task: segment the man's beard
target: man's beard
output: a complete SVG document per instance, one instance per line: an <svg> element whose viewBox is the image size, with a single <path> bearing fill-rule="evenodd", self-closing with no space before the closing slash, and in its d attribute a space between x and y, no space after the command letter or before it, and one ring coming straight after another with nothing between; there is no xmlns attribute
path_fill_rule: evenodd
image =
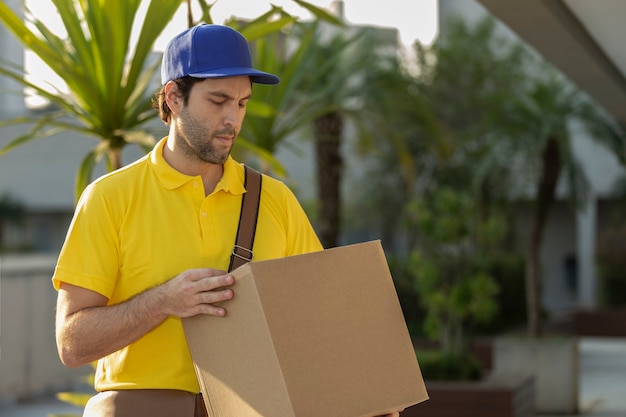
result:
<svg viewBox="0 0 626 417"><path fill-rule="evenodd" d="M230 136L235 138L237 133L233 127L226 127L218 131L211 132L190 115L185 105L180 114L180 120L177 135L183 139L179 144L186 157L199 160L213 164L222 164L227 160L233 145L227 147L219 146L216 142L215 136Z"/></svg>

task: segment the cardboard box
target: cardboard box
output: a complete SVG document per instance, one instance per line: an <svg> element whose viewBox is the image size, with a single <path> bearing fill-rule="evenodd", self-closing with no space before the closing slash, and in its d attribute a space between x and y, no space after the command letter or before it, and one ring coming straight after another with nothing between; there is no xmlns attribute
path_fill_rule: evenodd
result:
<svg viewBox="0 0 626 417"><path fill-rule="evenodd" d="M207 408L211 417L362 417L377 416L424 401L428 396L380 241L373 241L283 259L253 262L236 269L235 297L223 305L227 308L227 317L197 316L182 320Z"/></svg>

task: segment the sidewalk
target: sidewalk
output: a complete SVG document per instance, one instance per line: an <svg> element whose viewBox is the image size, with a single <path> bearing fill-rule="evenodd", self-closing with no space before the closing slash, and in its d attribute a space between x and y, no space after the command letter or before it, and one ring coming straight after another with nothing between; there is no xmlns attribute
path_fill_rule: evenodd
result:
<svg viewBox="0 0 626 417"><path fill-rule="evenodd" d="M626 417L626 339L618 338L581 338L580 345L581 361L580 365L581 375L579 398L580 404L580 413L577 417ZM81 414L81 409L63 403L53 398L44 398L34 403L24 404L13 404L0 406L0 417L46 417L51 414ZM564 415L554 416L541 415L537 417L574 417Z"/></svg>
<svg viewBox="0 0 626 417"><path fill-rule="evenodd" d="M581 386L580 393L581 413L591 417L626 417L626 340L619 338L583 338L580 345L581 359Z"/></svg>
<svg viewBox="0 0 626 417"><path fill-rule="evenodd" d="M577 416L592 417L626 417L626 339L620 338L590 338L586 337L580 339L580 367L581 375L579 396L580 412ZM558 416L537 416L541 417L556 417ZM560 415L558 417L572 417Z"/></svg>
<svg viewBox="0 0 626 417"><path fill-rule="evenodd" d="M4 406L0 406L0 416L5 417L47 417L51 415L67 416L72 415L82 415L82 409L62 402L53 397L40 398L35 402L24 404L13 404Z"/></svg>

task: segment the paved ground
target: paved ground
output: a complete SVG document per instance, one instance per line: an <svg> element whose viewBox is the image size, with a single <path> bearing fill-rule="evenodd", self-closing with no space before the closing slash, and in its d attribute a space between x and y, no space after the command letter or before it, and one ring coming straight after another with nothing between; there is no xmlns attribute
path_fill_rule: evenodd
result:
<svg viewBox="0 0 626 417"><path fill-rule="evenodd" d="M580 408L582 412L577 416L592 417L626 417L626 339L596 338L583 338L580 343L581 364ZM36 402L28 404L11 404L0 406L0 417L47 417L53 414L80 414L81 410L58 401L53 398L43 398ZM572 417L560 415L557 417ZM541 417L554 417L552 416L537 416Z"/></svg>
<svg viewBox="0 0 626 417"><path fill-rule="evenodd" d="M82 409L68 405L59 401L54 398L41 398L37 402L26 404L15 404L4 406L0 406L0 416L5 417L45 417L53 415L64 416L75 415L79 416L82 415Z"/></svg>
<svg viewBox="0 0 626 417"><path fill-rule="evenodd" d="M581 362L580 399L580 416L591 417L626 417L626 339L618 338L582 338L580 344ZM569 417L562 415L558 417Z"/></svg>

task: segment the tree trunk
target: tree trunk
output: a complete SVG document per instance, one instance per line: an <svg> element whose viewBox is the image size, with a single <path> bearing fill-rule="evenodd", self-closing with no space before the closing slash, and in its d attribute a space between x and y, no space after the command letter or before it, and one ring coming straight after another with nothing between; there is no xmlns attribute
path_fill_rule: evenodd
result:
<svg viewBox="0 0 626 417"><path fill-rule="evenodd" d="M192 28L194 25L194 21L192 11L191 0L187 0L186 2L187 6L187 26L188 28Z"/></svg>
<svg viewBox="0 0 626 417"><path fill-rule="evenodd" d="M341 174L343 161L341 155L341 139L343 128L343 122L341 116L338 112L330 112L320 117L315 120L316 154L316 159L318 178L318 199L320 208L319 219L319 236L324 248L338 247L338 242L340 230L340 219L341 205L340 196Z"/></svg>
<svg viewBox="0 0 626 417"><path fill-rule="evenodd" d="M548 215L551 206L555 199L556 188L562 164L558 139L550 136L542 154L541 176L538 185L538 191L535 204L526 262L526 290L528 330L529 336L537 337L542 334L541 311L541 289L539 269L539 260L541 247Z"/></svg>
<svg viewBox="0 0 626 417"><path fill-rule="evenodd" d="M122 149L121 147L117 147L109 150L108 158L109 160L109 170L112 171L119 169L122 167Z"/></svg>

